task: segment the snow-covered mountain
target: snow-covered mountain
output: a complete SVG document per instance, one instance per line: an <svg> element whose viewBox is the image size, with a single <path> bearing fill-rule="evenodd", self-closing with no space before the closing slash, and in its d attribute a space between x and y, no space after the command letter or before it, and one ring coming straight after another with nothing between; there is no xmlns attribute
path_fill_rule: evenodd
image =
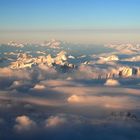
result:
<svg viewBox="0 0 140 140"><path fill-rule="evenodd" d="M112 56L100 57L101 62L102 61L118 61L119 59L119 57L115 55L110 55Z"/></svg>
<svg viewBox="0 0 140 140"><path fill-rule="evenodd" d="M53 39L49 41L45 41L45 42L41 44L41 46L51 48L58 49L60 47L61 43L62 42L57 40Z"/></svg>
<svg viewBox="0 0 140 140"><path fill-rule="evenodd" d="M51 54L49 54L46 56L42 55L44 56L32 57L32 56L25 53L21 53L17 56L17 60L13 62L11 62L10 68L15 69L33 68L33 66L37 66L36 67L42 64L43 64L49 67L56 67L58 70L59 66L62 70L64 67L64 69L68 68L67 69L71 68L72 69L75 67L74 64L68 63L67 59L68 61L67 53L64 51L62 51L58 53L56 57L52 57Z"/></svg>
<svg viewBox="0 0 140 140"><path fill-rule="evenodd" d="M21 48L24 47L24 44L20 43L17 43L13 41L11 41L6 45L13 47L17 47Z"/></svg>

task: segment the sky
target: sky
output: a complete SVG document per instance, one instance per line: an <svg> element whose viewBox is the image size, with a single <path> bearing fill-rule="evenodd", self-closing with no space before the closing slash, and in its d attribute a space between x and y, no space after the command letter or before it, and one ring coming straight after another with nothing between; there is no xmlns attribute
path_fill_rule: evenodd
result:
<svg viewBox="0 0 140 140"><path fill-rule="evenodd" d="M41 41L46 40L50 38L55 38L64 40L82 42L80 41L87 42L91 42L95 43L104 42L138 42L140 30L140 19L139 15L140 11L140 0L0 0L0 42L5 42L11 40L32 42L33 41Z"/></svg>

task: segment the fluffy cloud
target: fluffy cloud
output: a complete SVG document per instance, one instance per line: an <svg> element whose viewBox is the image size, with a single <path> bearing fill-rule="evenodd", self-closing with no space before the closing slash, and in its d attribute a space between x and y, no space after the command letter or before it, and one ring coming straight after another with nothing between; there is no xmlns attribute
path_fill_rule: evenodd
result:
<svg viewBox="0 0 140 140"><path fill-rule="evenodd" d="M84 102L85 101L84 96L81 96L73 95L69 97L67 101L71 103L73 103Z"/></svg>
<svg viewBox="0 0 140 140"><path fill-rule="evenodd" d="M28 131L36 127L36 123L27 116L23 115L24 116L19 116L16 118L16 122L17 124L13 127L18 131Z"/></svg>
<svg viewBox="0 0 140 140"><path fill-rule="evenodd" d="M70 86L71 87L76 85L79 86L81 85L71 80L62 80L58 79L56 80L45 80L40 82L40 84L45 86L48 87L64 87L68 86L69 87Z"/></svg>
<svg viewBox="0 0 140 140"><path fill-rule="evenodd" d="M23 80L17 80L13 81L13 83L11 85L11 87L10 85L8 89L11 89L9 90L14 89L19 90L26 89L30 89L28 88L32 87L32 85L31 81Z"/></svg>
<svg viewBox="0 0 140 140"><path fill-rule="evenodd" d="M95 61L95 64L85 65L81 64L79 67L77 72L76 73L75 77L77 77L74 79L104 79L109 77L113 77L113 75L117 76L118 74L118 68L115 62L107 62L106 64L102 64L102 66L99 61Z"/></svg>
<svg viewBox="0 0 140 140"><path fill-rule="evenodd" d="M17 95L20 93L15 94L14 92L13 95L9 95L9 94L5 92L1 93L3 92L0 92L0 100L5 101L14 101L16 103L25 103L33 105L44 106L57 106L62 105L65 103L61 103L59 100L51 99L50 100L46 98L41 97L37 97L22 95Z"/></svg>
<svg viewBox="0 0 140 140"><path fill-rule="evenodd" d="M136 56L134 56L129 58L121 59L124 61L136 62L140 61L140 56L138 55Z"/></svg>
<svg viewBox="0 0 140 140"><path fill-rule="evenodd" d="M134 50L126 49L122 49L120 50L119 50L121 54L129 54L130 55L138 53Z"/></svg>
<svg viewBox="0 0 140 140"><path fill-rule="evenodd" d="M55 69L55 68L52 67L48 67L48 66L44 64L40 64L38 67L37 69L36 67L36 72L38 73L37 78L38 76L38 80L45 80L47 78L55 78L59 76L57 75L59 75Z"/></svg>
<svg viewBox="0 0 140 140"><path fill-rule="evenodd" d="M71 105L90 105L100 107L119 109L125 108L126 109L131 108L135 108L135 105L138 103L133 100L135 99L132 99L126 96L121 97L121 98L118 96L111 97L109 96L97 96L83 95L85 96L81 95L74 95L70 96L67 100Z"/></svg>
<svg viewBox="0 0 140 140"><path fill-rule="evenodd" d="M35 90L44 90L46 87L45 86L40 84L36 84L33 88Z"/></svg>
<svg viewBox="0 0 140 140"><path fill-rule="evenodd" d="M3 67L5 68L0 68L0 77L7 77L12 78L12 77L20 79L30 79L30 75L29 71L25 69L22 70L18 69L20 70L15 70L11 69L8 67Z"/></svg>
<svg viewBox="0 0 140 140"><path fill-rule="evenodd" d="M39 67L34 67L31 69L12 69L8 67L2 68L0 68L0 89L7 89L5 88L12 89L28 89L32 87L33 87L34 83L41 81L39 80L44 80L50 78L48 79L53 79L57 77L57 73L55 69L53 68L48 68L47 66L43 65L39 65ZM40 85L36 84L35 89L39 89L42 88L43 90L43 86L41 87Z"/></svg>
<svg viewBox="0 0 140 140"><path fill-rule="evenodd" d="M96 70L91 66L81 64L79 67L78 72L77 72L75 77L79 79L79 78L81 79L85 78L83 79L87 79L98 78L98 74Z"/></svg>
<svg viewBox="0 0 140 140"><path fill-rule="evenodd" d="M115 44L115 45L113 44L107 45L106 47L113 48L117 50L119 52L119 55L121 53L121 54L129 54L129 55L136 54L139 51L139 47L137 47L137 45L136 46L131 44ZM138 46L139 46L139 45Z"/></svg>
<svg viewBox="0 0 140 140"><path fill-rule="evenodd" d="M109 86L119 86L121 84L116 80L112 79L108 79L104 85Z"/></svg>
<svg viewBox="0 0 140 140"><path fill-rule="evenodd" d="M32 69L25 69L27 68L21 69L12 69L8 67L0 68L0 77L12 77L20 79L33 79L36 74L38 77L48 76L48 77L52 76L53 78L54 74L56 76L55 74L57 74L56 70L52 67L48 67L48 66L44 64L41 64L37 67L32 67Z"/></svg>
<svg viewBox="0 0 140 140"><path fill-rule="evenodd" d="M66 122L66 118L63 116L50 116L46 121L45 126L48 127L53 127L61 125L65 123Z"/></svg>

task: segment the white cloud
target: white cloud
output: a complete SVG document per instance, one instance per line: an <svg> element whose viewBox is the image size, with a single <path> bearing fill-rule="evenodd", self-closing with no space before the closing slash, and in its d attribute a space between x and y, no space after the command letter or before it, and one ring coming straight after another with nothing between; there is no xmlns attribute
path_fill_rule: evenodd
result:
<svg viewBox="0 0 140 140"><path fill-rule="evenodd" d="M33 88L35 90L44 90L46 87L45 86L40 84L36 84Z"/></svg>
<svg viewBox="0 0 140 140"><path fill-rule="evenodd" d="M135 100L126 96L122 96L121 98L118 96L111 97L109 96L97 96L83 95L85 96L81 95L73 95L69 97L68 97L67 101L72 105L88 105L100 107L109 108L120 109L124 108L126 109L135 108L135 105L138 103L136 102L135 101Z"/></svg>
<svg viewBox="0 0 140 140"><path fill-rule="evenodd" d="M27 103L32 105L33 103L33 105L44 106L56 106L63 105L64 103L59 101L59 100L54 99L54 100L52 99L50 100L46 98L37 97L33 96L35 97L31 96L25 96L27 95L22 96L18 95L20 93L14 94L12 95L14 96L9 95L8 96L6 92L4 96L4 94L0 94L0 99L4 101L11 100L9 101L13 101L17 103Z"/></svg>
<svg viewBox="0 0 140 140"><path fill-rule="evenodd" d="M24 87L28 87L28 88L33 84L29 81L25 80L17 80L13 81L13 82L9 88L7 89L22 89Z"/></svg>
<svg viewBox="0 0 140 140"><path fill-rule="evenodd" d="M136 56L135 56L128 58L122 59L122 61L125 61L136 62L140 61L140 56L138 55Z"/></svg>
<svg viewBox="0 0 140 140"><path fill-rule="evenodd" d="M16 117L16 122L17 124L13 127L18 131L27 131L31 130L36 127L36 123L27 116L23 115L24 116L20 116Z"/></svg>
<svg viewBox="0 0 140 140"><path fill-rule="evenodd" d="M118 76L118 69L116 63L112 62L108 62L104 65L105 64L99 65L98 64L103 62L96 61L95 64L85 65L81 64L78 68L78 70L75 76L76 78L81 79L104 79L108 77L108 76L112 77L113 75Z"/></svg>
<svg viewBox="0 0 140 140"><path fill-rule="evenodd" d="M109 86L119 86L121 84L116 80L112 79L108 79L104 85Z"/></svg>
<svg viewBox="0 0 140 140"><path fill-rule="evenodd" d="M29 71L24 69L22 70L18 69L20 70L14 70L7 67L3 68L0 68L0 77L8 77L12 78L12 77L20 79L30 79L30 75Z"/></svg>
<svg viewBox="0 0 140 140"><path fill-rule="evenodd" d="M71 103L74 102L72 103L84 102L85 100L84 96L81 96L73 95L69 97L67 101Z"/></svg>
<svg viewBox="0 0 140 140"><path fill-rule="evenodd" d="M107 45L107 47L113 48L117 50L118 51L120 51L117 53L122 54L129 54L130 55L135 54L139 51L139 47L136 46L131 44L115 44L117 45L109 44L111 45Z"/></svg>
<svg viewBox="0 0 140 140"><path fill-rule="evenodd" d="M23 79L32 80L36 79L40 80L45 79L47 78L45 77L50 78L56 77L57 73L55 69L52 67L48 67L47 65L41 64L37 67L32 67L32 69L12 69L8 67L0 68L0 77L15 78L13 79L20 80L25 80Z"/></svg>
<svg viewBox="0 0 140 140"><path fill-rule="evenodd" d="M78 84L75 82L71 80L62 80L59 79L55 80L45 80L40 82L40 84L45 85L47 87L61 87L70 86L81 85L79 84Z"/></svg>
<svg viewBox="0 0 140 140"><path fill-rule="evenodd" d="M64 124L66 122L66 118L62 116L51 116L46 120L45 125L47 127L53 127Z"/></svg>

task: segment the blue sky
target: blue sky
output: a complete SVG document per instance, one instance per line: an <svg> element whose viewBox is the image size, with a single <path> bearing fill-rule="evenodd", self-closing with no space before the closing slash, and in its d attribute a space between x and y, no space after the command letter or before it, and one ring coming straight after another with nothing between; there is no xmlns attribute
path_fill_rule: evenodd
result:
<svg viewBox="0 0 140 140"><path fill-rule="evenodd" d="M116 30L120 29L122 30L126 30L140 29L140 15L139 17L140 9L140 0L0 0L0 31L33 31L56 30L93 30Z"/></svg>

